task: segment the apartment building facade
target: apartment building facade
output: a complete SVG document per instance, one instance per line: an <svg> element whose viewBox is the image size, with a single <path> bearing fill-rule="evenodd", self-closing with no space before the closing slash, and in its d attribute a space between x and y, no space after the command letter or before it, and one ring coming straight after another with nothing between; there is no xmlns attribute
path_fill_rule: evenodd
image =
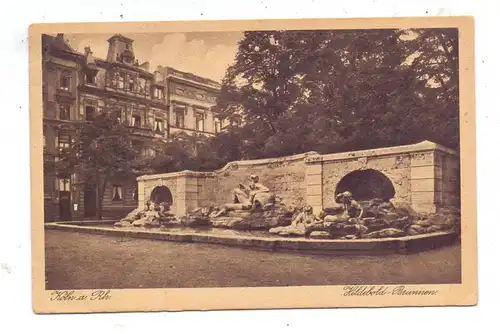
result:
<svg viewBox="0 0 500 334"><path fill-rule="evenodd" d="M211 136L222 130L222 123L210 109L215 105L220 85L214 81L168 67L159 67L151 72L148 62L139 63L135 56L133 40L117 33L108 39L108 53L105 59L94 56L89 46L82 52L78 52L69 45L61 33L56 36L42 35L43 60L43 127L44 149L44 187L45 221L78 220L95 218L96 212L96 190L75 173L62 174L50 168L60 151L69 148L72 142L72 126L75 122L90 121L100 112L113 112L119 120L131 128L133 138L132 145L141 145L144 155L154 154L146 144L154 139L167 141L172 134L181 131ZM119 218L137 207L137 181L133 179L111 180L105 190L103 204L103 218Z"/></svg>

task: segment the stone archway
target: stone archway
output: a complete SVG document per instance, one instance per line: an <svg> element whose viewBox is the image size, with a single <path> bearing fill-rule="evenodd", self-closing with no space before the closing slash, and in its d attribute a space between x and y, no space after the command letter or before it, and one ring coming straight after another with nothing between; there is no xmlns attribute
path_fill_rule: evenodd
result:
<svg viewBox="0 0 500 334"><path fill-rule="evenodd" d="M393 185L389 178L379 171L372 169L365 169L363 170L356 170L345 175L338 183L335 190L335 195L345 191L350 191L352 194L354 199L360 201L366 201L371 199L378 198L387 201L395 196L395 190Z"/></svg>
<svg viewBox="0 0 500 334"><path fill-rule="evenodd" d="M158 204L165 202L172 206L173 203L173 197L171 192L169 188L165 186L157 186L152 190L150 198L151 202Z"/></svg>

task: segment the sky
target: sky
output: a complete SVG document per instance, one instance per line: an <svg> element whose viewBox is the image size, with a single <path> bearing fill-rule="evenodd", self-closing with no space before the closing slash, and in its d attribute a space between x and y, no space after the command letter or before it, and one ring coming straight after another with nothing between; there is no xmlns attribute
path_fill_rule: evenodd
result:
<svg viewBox="0 0 500 334"><path fill-rule="evenodd" d="M159 65L172 67L182 71L189 72L218 81L222 79L228 66L233 63L237 50L237 43L243 36L242 32L190 32L186 33L120 33L134 40L133 44L135 56L140 63L150 61L150 71L152 71ZM112 34L65 34L65 38L73 48L82 53L86 46L90 46L95 57L106 59L108 47L107 40Z"/></svg>

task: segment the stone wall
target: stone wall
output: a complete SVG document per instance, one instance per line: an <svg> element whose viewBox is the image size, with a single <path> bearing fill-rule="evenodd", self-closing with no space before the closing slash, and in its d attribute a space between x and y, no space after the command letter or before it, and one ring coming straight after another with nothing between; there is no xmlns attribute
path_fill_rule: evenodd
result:
<svg viewBox="0 0 500 334"><path fill-rule="evenodd" d="M260 182L269 187L271 191L281 197L284 203L292 205L305 205L307 196L306 183L306 153L294 156L280 158L231 162L221 169L210 173L183 171L184 172L150 175L146 175L138 178L139 208L145 208L145 204L149 199L154 188L158 186L165 186L169 188L173 196L172 212L181 215L198 207L213 205L220 205L233 202L233 190L241 183L248 184L250 175L254 174L259 176Z"/></svg>
<svg viewBox="0 0 500 334"><path fill-rule="evenodd" d="M305 203L306 193L305 175L306 169L305 159L306 154L292 156L274 159L268 159L232 162L220 170L215 172L216 180L216 187L212 189L214 201L219 204L233 202L232 191L241 183L248 184L250 175L254 174L259 176L260 182L268 187L271 191L280 196L285 203L292 205L300 205Z"/></svg>
<svg viewBox="0 0 500 334"><path fill-rule="evenodd" d="M443 206L459 207L460 203L460 194L461 190L460 183L460 162L458 158L450 154L439 154L439 160L441 172L441 192L439 195L441 196L440 201Z"/></svg>
<svg viewBox="0 0 500 334"><path fill-rule="evenodd" d="M333 204L333 198L339 182L347 175L355 171L370 169L381 173L391 182L395 192L394 198L401 201L409 202L419 212L434 212L444 206L459 206L459 161L455 152L433 143L426 141L418 144L343 153L323 155L313 152L279 158L231 162L221 169L213 172L205 173L188 171L139 177L139 207L143 208L155 186L163 185L169 188L173 196L173 204L172 211L178 215L183 215L198 207L228 203L233 201L233 190L240 183L248 184L250 175L254 174L259 176L261 182L282 199L285 204L300 206L307 204L311 205L316 213Z"/></svg>
<svg viewBox="0 0 500 334"><path fill-rule="evenodd" d="M184 195L180 193L182 184L184 180L183 174L179 173L170 173L166 174L160 174L144 176L138 178L138 207L142 210L146 208L146 203L150 198L151 194L156 187L160 186L164 186L168 187L171 192L173 196L173 201L171 209L173 212L177 212L178 209L181 209L180 204L180 197Z"/></svg>
<svg viewBox="0 0 500 334"><path fill-rule="evenodd" d="M373 156L361 155L358 157L346 158L333 156L325 156L323 164L323 191L326 196L323 197L323 206L331 206L336 188L339 182L348 174L357 170L372 169L385 175L391 182L395 191L395 198L405 201L411 201L410 186L410 158L408 154L393 156L395 155Z"/></svg>

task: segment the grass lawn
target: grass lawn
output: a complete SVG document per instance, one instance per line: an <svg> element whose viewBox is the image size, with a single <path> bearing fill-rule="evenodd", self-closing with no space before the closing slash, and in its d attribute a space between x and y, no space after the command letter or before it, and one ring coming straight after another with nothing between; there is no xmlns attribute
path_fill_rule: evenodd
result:
<svg viewBox="0 0 500 334"><path fill-rule="evenodd" d="M166 288L195 287L236 287L320 285L373 284L442 284L460 283L461 272L459 244L440 249L408 255L348 256L317 255L279 252L235 248L217 245L189 243L180 243L109 236L92 235L82 233L46 230L46 280L48 289Z"/></svg>

